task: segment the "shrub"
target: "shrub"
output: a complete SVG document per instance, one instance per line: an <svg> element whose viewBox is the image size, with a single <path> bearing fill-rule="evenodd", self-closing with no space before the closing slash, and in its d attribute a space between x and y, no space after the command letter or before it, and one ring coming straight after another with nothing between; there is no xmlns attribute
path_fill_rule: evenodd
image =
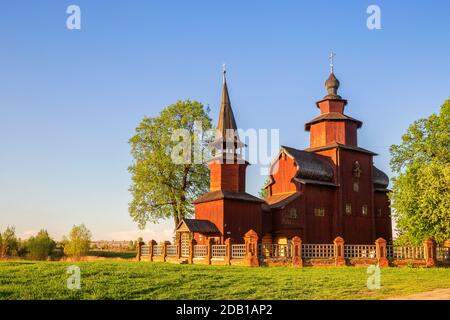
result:
<svg viewBox="0 0 450 320"><path fill-rule="evenodd" d="M82 225L78 226L74 225L69 235L69 237L64 239L64 253L69 256L73 257L77 259L88 254L90 247L91 237L92 237L91 233L83 223Z"/></svg>
<svg viewBox="0 0 450 320"><path fill-rule="evenodd" d="M34 237L30 237L30 239L26 242L26 246L28 251L28 258L35 260L47 260L49 256L52 256L56 247L56 242L51 238L46 230L42 230Z"/></svg>

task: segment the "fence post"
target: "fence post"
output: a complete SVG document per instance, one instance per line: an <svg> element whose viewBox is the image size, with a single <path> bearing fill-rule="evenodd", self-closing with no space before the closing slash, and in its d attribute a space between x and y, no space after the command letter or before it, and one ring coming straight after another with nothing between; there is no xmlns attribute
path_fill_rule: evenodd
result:
<svg viewBox="0 0 450 320"><path fill-rule="evenodd" d="M375 241L376 249L376 257L378 261L378 265L381 267L385 267L389 266L389 262L387 258L386 240L380 237Z"/></svg>
<svg viewBox="0 0 450 320"><path fill-rule="evenodd" d="M154 250L154 246L158 244L157 243L155 240L150 240L148 246L149 244L149 261L152 262L153 262Z"/></svg>
<svg viewBox="0 0 450 320"><path fill-rule="evenodd" d="M257 255L257 251L258 237L257 233L253 230L251 229L246 233L244 237L246 252L245 261L246 259L246 265L249 266L259 266L259 261Z"/></svg>
<svg viewBox="0 0 450 320"><path fill-rule="evenodd" d="M341 266L345 265L344 250L344 239L341 237L337 237L334 239L335 257L335 262L336 266Z"/></svg>
<svg viewBox="0 0 450 320"><path fill-rule="evenodd" d="M189 242L189 253L188 262L189 264L193 264L194 252L194 246L196 245L196 241L195 239L191 239Z"/></svg>
<svg viewBox="0 0 450 320"><path fill-rule="evenodd" d="M137 261L141 261L141 256L142 246L144 243L140 241L138 241L137 244L137 253L136 257Z"/></svg>
<svg viewBox="0 0 450 320"><path fill-rule="evenodd" d="M424 256L427 268L428 267L432 267L436 266L436 244L434 240L432 239L428 239L423 242L424 248Z"/></svg>
<svg viewBox="0 0 450 320"><path fill-rule="evenodd" d="M170 242L168 241L163 241L162 246L162 256L163 262L166 262L167 252L167 245L170 245Z"/></svg>
<svg viewBox="0 0 450 320"><path fill-rule="evenodd" d="M301 248L302 241L300 237L296 236L292 238L293 251L292 254L292 265L296 267L303 267L302 255Z"/></svg>
<svg viewBox="0 0 450 320"><path fill-rule="evenodd" d="M207 251L205 259L206 259L206 264L209 265L211 264L212 250L212 243L211 238L207 238L206 241L206 245Z"/></svg>
<svg viewBox="0 0 450 320"><path fill-rule="evenodd" d="M178 238L176 240L176 245L177 259L180 260L181 258L181 234L178 233Z"/></svg>
<svg viewBox="0 0 450 320"><path fill-rule="evenodd" d="M232 249L232 245L231 238L227 238L225 241L226 249L226 254L224 258L224 260L226 265L230 265L231 263Z"/></svg>

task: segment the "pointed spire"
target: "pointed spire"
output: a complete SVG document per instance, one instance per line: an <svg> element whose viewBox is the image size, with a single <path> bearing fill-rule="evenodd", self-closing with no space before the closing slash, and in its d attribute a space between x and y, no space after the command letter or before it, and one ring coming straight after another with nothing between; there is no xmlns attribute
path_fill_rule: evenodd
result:
<svg viewBox="0 0 450 320"><path fill-rule="evenodd" d="M223 73L223 77L222 100L215 140L212 143L213 150L212 152L215 158L224 158L233 163L237 160L242 160L242 149L246 145L240 141L238 134L238 130L232 109L227 86L226 75L226 71L224 67Z"/></svg>
<svg viewBox="0 0 450 320"><path fill-rule="evenodd" d="M222 98L221 107L219 115L218 125L217 129L218 133L218 137L216 138L221 138L225 141L231 141L235 140L238 141L237 132L236 132L237 128L236 122L234 116L232 109L227 86L226 77L226 71L224 67L223 74L223 79ZM235 131L237 136L234 136Z"/></svg>

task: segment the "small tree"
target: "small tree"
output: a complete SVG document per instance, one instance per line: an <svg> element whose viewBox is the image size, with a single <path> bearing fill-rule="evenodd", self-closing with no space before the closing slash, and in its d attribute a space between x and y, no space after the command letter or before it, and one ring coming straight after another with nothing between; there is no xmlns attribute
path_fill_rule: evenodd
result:
<svg viewBox="0 0 450 320"><path fill-rule="evenodd" d="M89 231L84 224L78 226L74 225L69 235L69 237L64 239L64 253L69 256L71 256L77 259L85 255L89 252L91 239L92 236L90 231Z"/></svg>
<svg viewBox="0 0 450 320"><path fill-rule="evenodd" d="M270 182L271 184L272 178L271 180L270 175L266 180L264 186L260 189L259 193L259 197L265 199L268 195L268 186Z"/></svg>
<svg viewBox="0 0 450 320"><path fill-rule="evenodd" d="M26 243L26 245L28 252L28 258L35 260L45 260L54 253L56 247L56 243L49 235L47 231L42 229L35 237L30 237Z"/></svg>
<svg viewBox="0 0 450 320"><path fill-rule="evenodd" d="M15 228L11 226L10 226L6 228L6 230L1 234L0 235L0 258L4 258L8 256L12 256L16 254L19 247L19 242L16 236L15 232Z"/></svg>

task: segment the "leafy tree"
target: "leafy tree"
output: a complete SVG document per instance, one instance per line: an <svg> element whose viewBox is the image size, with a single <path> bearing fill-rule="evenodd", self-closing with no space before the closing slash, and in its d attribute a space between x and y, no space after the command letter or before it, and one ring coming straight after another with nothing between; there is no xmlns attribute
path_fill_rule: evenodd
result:
<svg viewBox="0 0 450 320"><path fill-rule="evenodd" d="M263 199L267 197L268 193L268 187L267 187L270 182L272 181L270 177L268 177L265 182L263 187L260 189L259 193L259 197Z"/></svg>
<svg viewBox="0 0 450 320"><path fill-rule="evenodd" d="M35 260L45 260L52 255L56 247L56 243L49 235L47 231L42 229L35 237L30 237L26 243L26 247L28 252L28 258Z"/></svg>
<svg viewBox="0 0 450 320"><path fill-rule="evenodd" d="M16 250L16 255L19 257L24 257L28 254L27 241L25 240L18 239L18 246Z"/></svg>
<svg viewBox="0 0 450 320"><path fill-rule="evenodd" d="M427 118L416 121L410 126L406 134L402 136L402 144L391 146L390 151L392 156L391 167L398 176L393 179L393 189L391 196L394 215L400 235L400 242L417 244L430 236L440 243L450 239L450 126L450 100L447 100L442 106L439 114L433 114Z"/></svg>
<svg viewBox="0 0 450 320"><path fill-rule="evenodd" d="M74 225L70 233L68 238L64 239L64 253L75 258L79 258L86 255L89 252L91 239L92 236L90 231L86 227L84 224L78 226Z"/></svg>
<svg viewBox="0 0 450 320"><path fill-rule="evenodd" d="M8 256L12 256L17 254L17 251L19 247L19 242L16 236L15 232L15 228L11 226L8 226L4 232L0 234L0 258L4 258Z"/></svg>
<svg viewBox="0 0 450 320"><path fill-rule="evenodd" d="M145 117L135 130L135 134L129 141L134 162L129 168L132 178L132 183L130 190L133 199L129 206L129 211L132 218L143 229L148 221L155 223L161 219L172 218L176 226L184 218L191 215L194 211L191 201L207 191L209 186L209 171L207 167L202 161L198 161L198 155L203 155L207 147L204 137L199 137L198 131L205 132L211 129L211 120L201 103L187 100L188 101L178 101L162 110L157 117ZM184 153L184 161L180 162L173 160L173 155L181 156L179 152L180 142L185 142L184 146L189 152ZM186 139L178 135L179 130L184 130L192 140L186 144Z"/></svg>

